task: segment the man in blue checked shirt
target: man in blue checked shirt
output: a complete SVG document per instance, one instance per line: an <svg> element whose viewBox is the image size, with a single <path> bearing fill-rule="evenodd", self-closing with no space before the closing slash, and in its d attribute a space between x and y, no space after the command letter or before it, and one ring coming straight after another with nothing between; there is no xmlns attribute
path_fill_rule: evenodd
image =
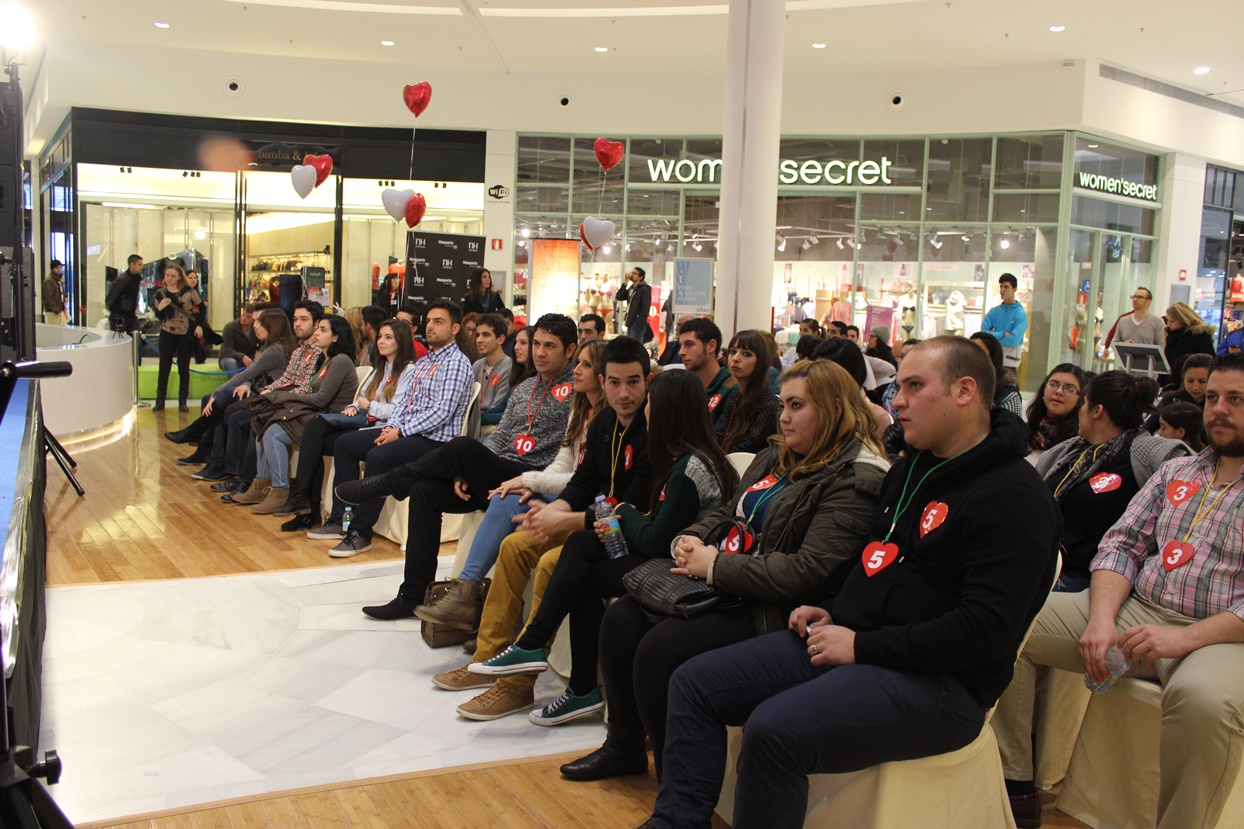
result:
<svg viewBox="0 0 1244 829"><path fill-rule="evenodd" d="M386 426L377 434L375 430L362 430L343 435L337 439L333 452L338 481L343 470L353 470L356 477L360 462L364 462L366 476L380 475L415 460L461 434L474 381L470 362L455 343L462 319L461 307L446 299L438 299L429 304L425 318L425 339L430 353L417 361L410 387L396 396L396 406ZM330 551L331 556L339 558L349 557L370 549L374 526L383 507L383 499L370 500L355 507L348 533L342 527L345 505L335 496L331 512L323 526L308 532L308 538L339 542Z"/></svg>

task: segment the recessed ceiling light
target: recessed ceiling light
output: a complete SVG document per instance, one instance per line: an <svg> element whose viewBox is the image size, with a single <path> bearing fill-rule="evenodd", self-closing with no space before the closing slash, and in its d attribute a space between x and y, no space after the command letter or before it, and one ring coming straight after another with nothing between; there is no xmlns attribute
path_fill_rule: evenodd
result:
<svg viewBox="0 0 1244 829"><path fill-rule="evenodd" d="M170 28L170 24L163 22L156 22L154 24L157 28L166 29Z"/></svg>
<svg viewBox="0 0 1244 829"><path fill-rule="evenodd" d="M1193 70L1194 74L1201 75L1207 74L1211 71L1211 67L1207 66L1200 66Z"/></svg>
<svg viewBox="0 0 1244 829"><path fill-rule="evenodd" d="M1100 145L1093 143L1091 143L1086 146L1091 149L1096 149Z"/></svg>
<svg viewBox="0 0 1244 829"><path fill-rule="evenodd" d="M1066 27L1065 25L1055 25L1049 27L1049 31L1057 33L1065 31Z"/></svg>
<svg viewBox="0 0 1244 829"><path fill-rule="evenodd" d="M827 47L827 43L813 43L811 48L818 49L823 49Z"/></svg>
<svg viewBox="0 0 1244 829"><path fill-rule="evenodd" d="M395 45L394 41L388 40L382 40L380 45L387 47L391 47Z"/></svg>
<svg viewBox="0 0 1244 829"><path fill-rule="evenodd" d="M608 47L603 47L599 46L594 48L597 53L606 53L609 51Z"/></svg>

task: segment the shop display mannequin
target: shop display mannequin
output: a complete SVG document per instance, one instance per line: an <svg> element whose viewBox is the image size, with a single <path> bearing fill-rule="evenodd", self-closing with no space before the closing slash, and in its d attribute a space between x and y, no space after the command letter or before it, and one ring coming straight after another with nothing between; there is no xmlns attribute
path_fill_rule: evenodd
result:
<svg viewBox="0 0 1244 829"><path fill-rule="evenodd" d="M957 290L952 291L946 302L945 321L945 335L959 336L962 332L964 327L964 310L965 298L961 291Z"/></svg>
<svg viewBox="0 0 1244 829"><path fill-rule="evenodd" d="M898 307L900 314L900 325L903 335L902 339L908 339L912 338L916 323L917 294L913 288L909 288L907 292L898 298Z"/></svg>

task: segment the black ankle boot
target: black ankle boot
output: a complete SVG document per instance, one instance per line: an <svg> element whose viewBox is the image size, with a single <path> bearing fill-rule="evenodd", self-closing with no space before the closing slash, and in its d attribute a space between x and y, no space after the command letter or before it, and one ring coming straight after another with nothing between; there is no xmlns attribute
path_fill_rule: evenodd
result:
<svg viewBox="0 0 1244 829"><path fill-rule="evenodd" d="M343 503L356 506L372 500L384 498L395 494L389 481L390 475L386 474L347 482L336 487L334 493Z"/></svg>
<svg viewBox="0 0 1244 829"><path fill-rule="evenodd" d="M579 781L593 781L615 776L645 774L648 766L643 734L627 734L624 739L620 735L610 734L600 748L581 758L561 766L560 770L563 776L569 779ZM609 730L616 732L617 728Z"/></svg>
<svg viewBox="0 0 1244 829"><path fill-rule="evenodd" d="M189 443L193 442L193 438L190 432L190 428L165 432L162 437L174 443L181 444Z"/></svg>
<svg viewBox="0 0 1244 829"><path fill-rule="evenodd" d="M321 522L317 510L312 513L294 515L292 519L282 524L279 529L283 532L303 532L314 529L320 526Z"/></svg>

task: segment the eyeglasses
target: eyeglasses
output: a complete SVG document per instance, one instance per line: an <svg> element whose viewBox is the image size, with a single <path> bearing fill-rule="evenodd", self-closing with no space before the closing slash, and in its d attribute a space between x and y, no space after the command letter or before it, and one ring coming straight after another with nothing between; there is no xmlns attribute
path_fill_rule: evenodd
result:
<svg viewBox="0 0 1244 829"><path fill-rule="evenodd" d="M1149 296L1139 295L1132 295L1131 298L1132 299L1150 300L1153 298Z"/></svg>
<svg viewBox="0 0 1244 829"><path fill-rule="evenodd" d="M1057 381L1051 379L1046 385L1046 389L1053 392L1061 389L1066 393L1072 395L1079 396L1080 392L1079 388L1073 384L1061 384Z"/></svg>

